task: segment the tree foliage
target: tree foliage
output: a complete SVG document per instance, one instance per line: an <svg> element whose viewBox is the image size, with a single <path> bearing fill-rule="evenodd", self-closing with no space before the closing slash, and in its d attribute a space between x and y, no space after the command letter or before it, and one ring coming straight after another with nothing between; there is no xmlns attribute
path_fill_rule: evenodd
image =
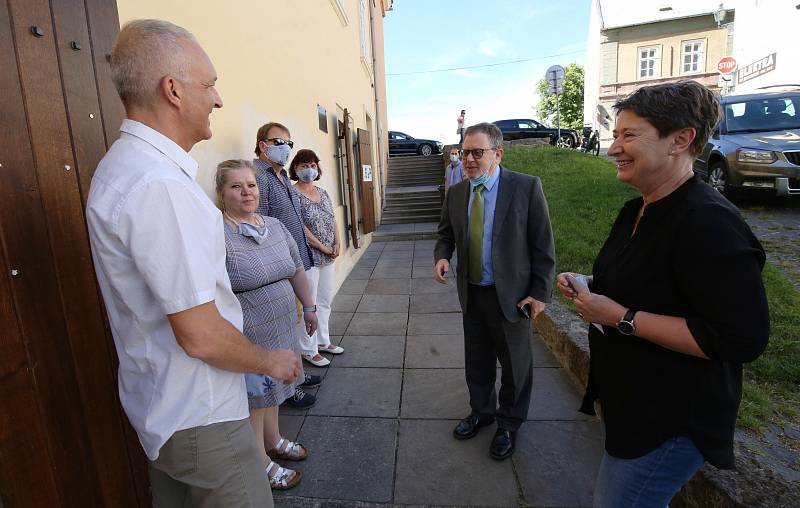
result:
<svg viewBox="0 0 800 508"><path fill-rule="evenodd" d="M565 78L563 84L563 94L559 94L560 116L560 124L562 128L571 128L580 131L583 125L583 102L584 80L584 70L582 66L572 62L565 67ZM539 96L539 102L537 108L540 122L552 127L556 127L556 95L548 95L548 83L544 77L536 85L536 91Z"/></svg>

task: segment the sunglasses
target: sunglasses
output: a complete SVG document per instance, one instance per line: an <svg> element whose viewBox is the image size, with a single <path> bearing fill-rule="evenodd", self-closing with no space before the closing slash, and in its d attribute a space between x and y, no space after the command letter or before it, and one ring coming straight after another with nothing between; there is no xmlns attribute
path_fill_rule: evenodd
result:
<svg viewBox="0 0 800 508"><path fill-rule="evenodd" d="M484 149L481 148L477 149L468 149L462 150L461 158L466 160L471 153L475 161L480 160L483 156L485 151L490 150L495 150L498 148L494 148Z"/></svg>
<svg viewBox="0 0 800 508"><path fill-rule="evenodd" d="M293 141L287 140L285 140L281 138L269 138L263 141L268 142L272 142L275 146L288 145L292 149L294 145Z"/></svg>

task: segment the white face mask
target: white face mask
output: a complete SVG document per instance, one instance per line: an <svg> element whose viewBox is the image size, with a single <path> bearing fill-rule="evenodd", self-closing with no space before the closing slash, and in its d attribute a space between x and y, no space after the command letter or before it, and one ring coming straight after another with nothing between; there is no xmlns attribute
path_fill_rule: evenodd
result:
<svg viewBox="0 0 800 508"><path fill-rule="evenodd" d="M239 232L241 235L250 237L254 239L258 244L262 244L267 238L269 231L266 225L258 226L251 224L247 222L243 222L239 224Z"/></svg>
<svg viewBox="0 0 800 508"><path fill-rule="evenodd" d="M459 156L457 155L451 154L450 157L451 162L456 163L459 161Z"/></svg>
<svg viewBox="0 0 800 508"><path fill-rule="evenodd" d="M288 161L291 154L291 147L287 146L289 144L277 145L270 144L267 148L266 157L270 160L276 163L281 166L285 166Z"/></svg>

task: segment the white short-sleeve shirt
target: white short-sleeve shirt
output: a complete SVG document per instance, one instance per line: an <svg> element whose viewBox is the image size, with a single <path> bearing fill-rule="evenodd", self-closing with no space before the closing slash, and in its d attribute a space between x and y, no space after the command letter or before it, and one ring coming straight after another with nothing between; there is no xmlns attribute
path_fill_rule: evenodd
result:
<svg viewBox="0 0 800 508"><path fill-rule="evenodd" d="M241 331L242 315L240 304L232 292L225 264L224 232L221 214L195 180L198 166L188 153L167 137L139 122L124 119L119 138L100 162L92 180L87 207L87 221L95 269L106 307L119 359L118 383L121 401L148 457L155 461L161 447L177 430L248 418L248 407L243 374L221 370L188 356L176 341L167 316L213 300L222 316Z"/></svg>

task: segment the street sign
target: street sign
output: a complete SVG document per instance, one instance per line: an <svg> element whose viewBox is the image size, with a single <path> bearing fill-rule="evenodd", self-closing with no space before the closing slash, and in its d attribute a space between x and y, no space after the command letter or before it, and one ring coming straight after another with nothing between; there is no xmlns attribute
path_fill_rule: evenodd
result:
<svg viewBox="0 0 800 508"><path fill-rule="evenodd" d="M737 63L736 59L730 56L722 57L718 62L717 67L719 74L729 74L734 72L737 67Z"/></svg>
<svg viewBox="0 0 800 508"><path fill-rule="evenodd" d="M563 83L565 76L565 69L559 65L553 65L547 69L545 78L548 84L548 93L553 94L559 94L563 93Z"/></svg>

